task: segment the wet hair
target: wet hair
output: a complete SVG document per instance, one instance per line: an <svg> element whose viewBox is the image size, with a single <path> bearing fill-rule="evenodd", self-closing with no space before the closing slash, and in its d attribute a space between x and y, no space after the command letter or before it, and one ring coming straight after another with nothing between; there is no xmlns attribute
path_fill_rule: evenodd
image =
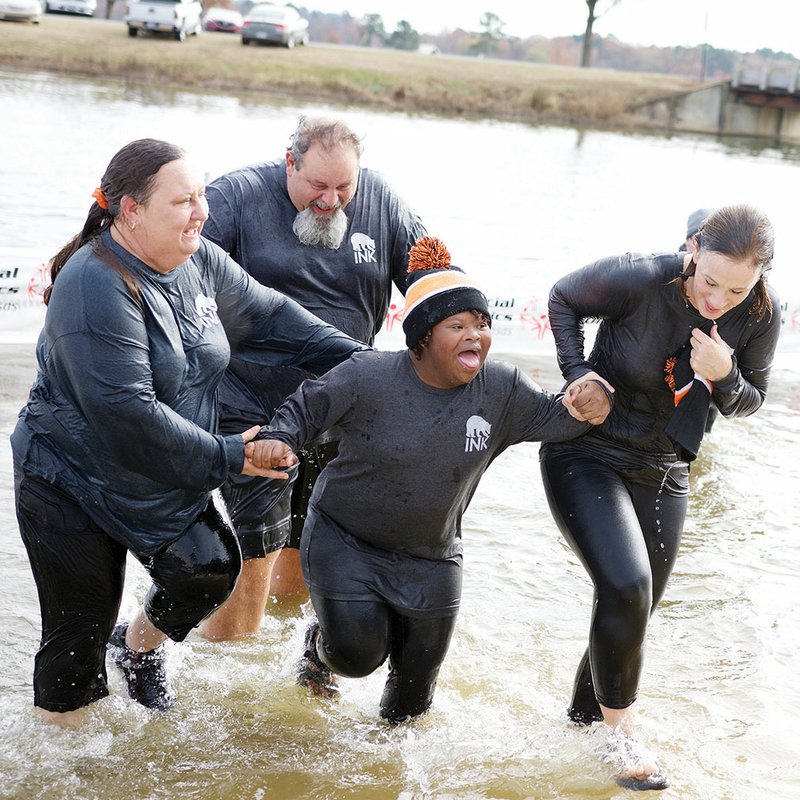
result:
<svg viewBox="0 0 800 800"><path fill-rule="evenodd" d="M311 117L303 115L299 118L298 125L292 136L288 150L292 155L298 169L300 169L303 157L313 144L319 144L327 153L338 147L343 148L348 147L352 148L360 160L363 149L360 137L343 121L331 118L317 116Z"/></svg>
<svg viewBox="0 0 800 800"><path fill-rule="evenodd" d="M414 346L410 348L417 360L421 359L423 354L424 349L428 346L432 337L432 329L430 329ZM482 322L488 325L491 325L491 317L482 311L475 309L468 309L474 316Z"/></svg>
<svg viewBox="0 0 800 800"><path fill-rule="evenodd" d="M710 214L694 236L700 250L715 252L734 260L748 262L761 273L754 287L755 299L749 312L755 315L759 321L774 312L766 285L766 273L771 269L774 252L774 232L771 222L763 212L747 204L724 206ZM694 259L681 277L688 278L694 274L696 265Z"/></svg>
<svg viewBox="0 0 800 800"><path fill-rule="evenodd" d="M127 144L115 154L108 165L99 185L107 201L107 208L102 208L96 200L90 208L82 230L67 243L53 258L50 265L51 281L44 294L45 303L49 302L53 284L66 261L83 245L90 242L96 255L119 274L135 299L139 302L139 289L135 278L125 266L100 239L99 234L122 216L121 205L122 198L127 195L140 204L146 203L153 193L157 174L162 166L185 157L185 151L176 145L153 139L140 139Z"/></svg>

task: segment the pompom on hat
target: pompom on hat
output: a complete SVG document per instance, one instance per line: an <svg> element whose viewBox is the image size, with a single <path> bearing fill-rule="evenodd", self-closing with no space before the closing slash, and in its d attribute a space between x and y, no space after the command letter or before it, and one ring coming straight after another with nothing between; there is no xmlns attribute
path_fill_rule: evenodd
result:
<svg viewBox="0 0 800 800"><path fill-rule="evenodd" d="M412 348L438 323L450 316L473 309L485 314L491 319L486 296L461 270L450 263L450 254L443 242L437 238L427 236L419 239L410 250L405 308L402 325L405 333L407 347Z"/></svg>

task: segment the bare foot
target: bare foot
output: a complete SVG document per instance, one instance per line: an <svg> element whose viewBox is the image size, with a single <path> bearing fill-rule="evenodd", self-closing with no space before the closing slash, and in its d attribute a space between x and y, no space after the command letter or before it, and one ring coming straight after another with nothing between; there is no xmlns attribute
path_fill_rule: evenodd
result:
<svg viewBox="0 0 800 800"><path fill-rule="evenodd" d="M616 781L618 785L634 790L658 790L667 788L668 784L666 776L659 767L655 755L633 735L629 732L617 727L610 730L608 738L608 748L605 760L618 770Z"/></svg>

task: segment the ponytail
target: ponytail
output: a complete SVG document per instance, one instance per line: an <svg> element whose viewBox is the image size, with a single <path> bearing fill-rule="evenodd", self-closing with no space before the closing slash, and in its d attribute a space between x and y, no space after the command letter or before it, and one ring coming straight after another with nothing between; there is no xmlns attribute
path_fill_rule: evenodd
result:
<svg viewBox="0 0 800 800"><path fill-rule="evenodd" d="M54 283L61 269L73 254L85 244L90 243L94 254L120 276L135 301L141 306L141 294L137 279L100 237L100 233L112 223L113 219L108 210L103 208L96 202L90 209L87 219L81 232L72 238L53 258L50 263L51 284L44 289L44 302L48 305Z"/></svg>
<svg viewBox="0 0 800 800"><path fill-rule="evenodd" d="M67 242L50 261L50 284L45 288L43 296L45 305L49 303L53 285L61 269L70 257L83 245L99 236L102 230L110 224L112 218L107 209L102 209L96 201L90 209L82 231Z"/></svg>
<svg viewBox="0 0 800 800"><path fill-rule="evenodd" d="M762 273L754 287L755 299L748 312L756 316L757 321L762 321L767 314L771 319L773 312L773 306L768 292L765 278Z"/></svg>

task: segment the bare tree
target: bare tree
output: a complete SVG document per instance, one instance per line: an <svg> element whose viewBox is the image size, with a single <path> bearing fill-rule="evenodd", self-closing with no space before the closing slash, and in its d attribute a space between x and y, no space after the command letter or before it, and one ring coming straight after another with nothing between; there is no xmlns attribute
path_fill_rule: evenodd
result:
<svg viewBox="0 0 800 800"><path fill-rule="evenodd" d="M581 67L590 67L591 61L591 54L593 31L594 24L597 19L617 5L622 0L608 0L608 4L602 11L598 11L597 7L601 0L585 0L589 10L583 42L581 61Z"/></svg>

